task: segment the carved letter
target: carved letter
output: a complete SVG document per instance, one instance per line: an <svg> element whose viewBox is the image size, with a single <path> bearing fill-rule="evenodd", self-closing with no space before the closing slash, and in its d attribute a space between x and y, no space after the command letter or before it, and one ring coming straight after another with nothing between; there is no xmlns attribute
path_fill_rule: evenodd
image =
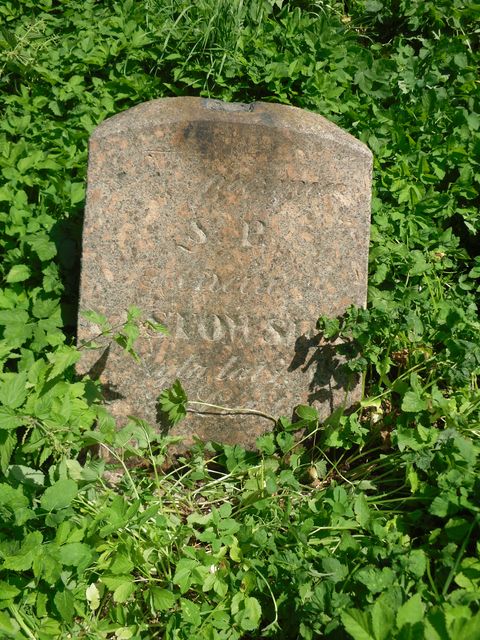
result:
<svg viewBox="0 0 480 640"><path fill-rule="evenodd" d="M188 252L192 252L193 248L197 245L205 244L207 241L207 236L204 229L195 221L190 221L191 235L187 236L183 242L177 244L178 247Z"/></svg>
<svg viewBox="0 0 480 640"><path fill-rule="evenodd" d="M272 319L267 321L267 323L263 337L265 341L269 344L279 345L280 344L284 344L287 342L289 334L289 320L280 320Z"/></svg>
<svg viewBox="0 0 480 640"><path fill-rule="evenodd" d="M176 324L175 325L175 332L174 334L176 338L185 339L189 340L191 338L187 334L185 330L185 323L186 319L184 315L177 313L176 312L175 317Z"/></svg>
<svg viewBox="0 0 480 640"><path fill-rule="evenodd" d="M244 222L243 226L242 235L242 247L250 247L255 246L264 245L265 223L258 220L256 220L249 223Z"/></svg>
<svg viewBox="0 0 480 640"><path fill-rule="evenodd" d="M201 338L205 340L212 341L216 341L220 340L224 335L224 330L220 318L216 315L208 316L204 318L199 319L198 324L198 332Z"/></svg>

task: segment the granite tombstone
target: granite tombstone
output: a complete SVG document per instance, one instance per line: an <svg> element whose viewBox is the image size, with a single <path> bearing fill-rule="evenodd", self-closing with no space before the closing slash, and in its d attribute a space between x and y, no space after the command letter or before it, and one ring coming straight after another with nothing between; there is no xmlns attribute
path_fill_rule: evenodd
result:
<svg viewBox="0 0 480 640"><path fill-rule="evenodd" d="M170 330L168 337L145 330L137 343L142 362L136 363L115 346L103 353L87 352L78 369L84 373L102 362L100 378L111 410L121 421L132 414L157 423L157 395L179 377L190 399L230 408L242 408L289 416L297 404L313 404L324 418L340 405L349 406L360 398L359 383L342 375L334 347L319 341L315 327L318 315L338 316L351 304L365 305L366 297L372 155L364 144L319 115L293 107L266 103L239 104L192 97L156 99L109 118L96 128L90 140L87 196L83 235L80 310L93 309L105 315L114 325L124 321L126 308L134 304ZM184 436L186 445L196 436L249 446L272 424L261 417L196 406L204 411L190 414L171 431ZM79 339L88 340L98 333L98 327L79 316Z"/></svg>

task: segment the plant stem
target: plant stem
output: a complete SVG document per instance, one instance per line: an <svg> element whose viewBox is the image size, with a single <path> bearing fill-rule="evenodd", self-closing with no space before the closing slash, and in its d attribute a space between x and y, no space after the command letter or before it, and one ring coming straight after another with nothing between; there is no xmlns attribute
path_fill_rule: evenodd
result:
<svg viewBox="0 0 480 640"><path fill-rule="evenodd" d="M239 414L248 414L260 416L270 420L275 423L277 422L276 418L266 413L252 409L244 408L231 408L199 401L193 401L189 400L189 404L193 404L201 406L208 408L217 409L221 411L220 415L226 413ZM201 413L201 411L197 411L193 409L188 410L195 413Z"/></svg>
<svg viewBox="0 0 480 640"><path fill-rule="evenodd" d="M34 635L28 627L17 609L15 605L9 605L9 609L19 625L26 634L30 640L37 640L36 636Z"/></svg>

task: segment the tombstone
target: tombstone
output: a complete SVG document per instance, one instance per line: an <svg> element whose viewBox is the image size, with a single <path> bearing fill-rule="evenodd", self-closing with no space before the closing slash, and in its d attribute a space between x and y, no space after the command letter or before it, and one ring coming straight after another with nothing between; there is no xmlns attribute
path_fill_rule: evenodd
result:
<svg viewBox="0 0 480 640"><path fill-rule="evenodd" d="M179 378L189 398L224 407L248 409L290 417L295 406L308 403L316 407L323 419L339 406L349 406L360 398L360 383L342 375L334 346L319 341L315 325L319 315L338 316L350 305L366 305L372 155L364 144L317 114L288 106L264 103L240 104L190 97L155 99L105 120L94 132L90 140L87 197L83 236L80 311L90 309L103 314L115 325L125 320L125 309L134 304L156 321L165 324L171 333L167 336L144 330L137 345L142 362L136 363L115 346L102 353L87 351L79 368L81 372L98 369L111 412L123 422L131 414L158 424L157 396ZM261 416L192 405L197 410L170 431L181 435L188 446L196 437L252 447L257 437L273 426ZM99 330L80 316L78 338L89 341Z"/></svg>

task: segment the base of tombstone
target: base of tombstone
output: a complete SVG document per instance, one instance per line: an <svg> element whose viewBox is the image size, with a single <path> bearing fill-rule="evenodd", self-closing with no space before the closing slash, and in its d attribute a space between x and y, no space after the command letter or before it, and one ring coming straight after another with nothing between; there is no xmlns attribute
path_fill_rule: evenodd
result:
<svg viewBox="0 0 480 640"><path fill-rule="evenodd" d="M163 435L179 438L180 442L171 448L174 454L183 453L198 441L207 442L211 441L229 445L238 445L248 450L256 450L256 439L273 430L278 419L283 416L293 422L297 420L295 410L298 405L312 406L317 410L320 421L325 420L341 406L347 410L361 400L362 388L358 375L345 372L342 366L346 358L338 353L339 340L326 342L316 341L309 351L295 353L291 361L276 369L280 374L270 397L260 395L268 387L250 388L250 397L240 381L237 385L236 395L247 399L242 406L235 405L235 398L220 395L206 385L202 387L199 397L197 380L193 379L186 368L172 369L168 375L160 380L155 376L144 360L136 362L117 345L111 345L103 350L86 352L77 368L77 373L86 374L100 382L106 408L115 419L118 427L125 426L130 417L139 418L147 422ZM173 384L178 378L188 397L186 417L175 425L169 424L167 418L160 410L158 400L160 393ZM297 391L293 397L288 391L289 379ZM283 394L278 394L279 379L285 386ZM137 381L134 394L131 393L131 379ZM180 375L183 370L185 378Z"/></svg>

